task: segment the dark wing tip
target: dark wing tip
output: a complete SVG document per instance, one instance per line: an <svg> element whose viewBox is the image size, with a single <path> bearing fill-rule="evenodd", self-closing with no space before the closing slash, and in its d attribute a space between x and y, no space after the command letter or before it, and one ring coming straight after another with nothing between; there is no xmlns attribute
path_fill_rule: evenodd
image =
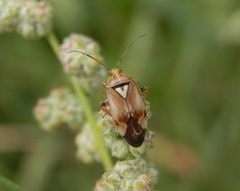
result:
<svg viewBox="0 0 240 191"><path fill-rule="evenodd" d="M129 137L124 136L125 140L129 143L128 144L134 147L139 147L143 144L145 135L145 129L142 134L140 135L142 136L140 136L136 139Z"/></svg>
<svg viewBox="0 0 240 191"><path fill-rule="evenodd" d="M146 130L141 127L142 126L138 124L137 120L131 117L128 122L127 130L124 136L123 136L128 143L129 144L134 147L138 147L141 146L144 141L145 138L145 134Z"/></svg>

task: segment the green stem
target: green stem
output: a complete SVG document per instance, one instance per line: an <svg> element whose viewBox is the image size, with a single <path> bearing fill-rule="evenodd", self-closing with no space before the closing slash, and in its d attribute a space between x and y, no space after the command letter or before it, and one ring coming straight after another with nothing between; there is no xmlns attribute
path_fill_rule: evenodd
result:
<svg viewBox="0 0 240 191"><path fill-rule="evenodd" d="M104 141L102 137L102 133L101 131L102 129L103 128L98 125L97 124L94 116L90 106L89 101L83 91L81 87L76 83L74 78L71 78L72 82L80 100L83 108L85 112L86 117L88 121L88 122L92 128L93 136L94 134L96 144L100 155L104 166L105 170L110 170L112 167L112 162L108 152L105 145Z"/></svg>
<svg viewBox="0 0 240 191"><path fill-rule="evenodd" d="M113 165L112 164L111 158L105 145L102 135L101 131L102 127L99 125L97 125L94 114L91 108L89 101L81 87L78 83L76 83L74 78L73 77L69 77L77 94L83 108L86 118L92 129L93 134L95 139L96 145L99 153L105 170L107 171L111 169ZM48 41L57 57L58 59L59 57L59 43L56 37L53 33L50 33L47 37Z"/></svg>
<svg viewBox="0 0 240 191"><path fill-rule="evenodd" d="M54 33L50 33L47 37L47 39L49 43L51 46L51 47L53 50L58 59L59 59L59 43L55 34Z"/></svg>

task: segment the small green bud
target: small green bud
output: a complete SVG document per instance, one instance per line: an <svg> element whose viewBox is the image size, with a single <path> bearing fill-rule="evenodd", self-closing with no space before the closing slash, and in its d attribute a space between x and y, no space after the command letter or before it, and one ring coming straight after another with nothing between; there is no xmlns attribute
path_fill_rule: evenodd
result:
<svg viewBox="0 0 240 191"><path fill-rule="evenodd" d="M75 129L80 127L83 123L84 122L84 118L82 113L82 109L81 105L75 95L71 93L71 91L65 88L56 88L50 92L50 94L48 97L40 99L34 109L34 114L36 118L41 125L45 130L50 130L58 127L62 125L66 125L71 128Z"/></svg>
<svg viewBox="0 0 240 191"><path fill-rule="evenodd" d="M125 156L127 156L129 152L128 145L124 140L120 139L117 139L119 140L114 141L111 149L111 152L113 156L119 158L119 159L123 159L127 157Z"/></svg>
<svg viewBox="0 0 240 191"><path fill-rule="evenodd" d="M121 177L126 178L124 179L129 179L129 178L133 179L137 177L138 175L142 173L143 169L139 168L140 167L139 165L145 160L139 159L133 159L135 160L122 161L118 161L115 166L114 169L114 171L119 173ZM142 164L141 167L143 166Z"/></svg>
<svg viewBox="0 0 240 191"><path fill-rule="evenodd" d="M122 179L121 182L120 186L118 190L121 191L133 191L133 189L134 179Z"/></svg>
<svg viewBox="0 0 240 191"><path fill-rule="evenodd" d="M71 34L69 37L65 38L60 48L60 57L66 73L76 78L76 81L88 92L97 88L100 87L102 83L106 76L106 70L103 66L87 56L77 52L70 52L75 50L83 52L88 54L100 61L102 61L102 58L100 54L100 47L97 42L90 38L86 36L77 34Z"/></svg>
<svg viewBox="0 0 240 191"><path fill-rule="evenodd" d="M9 32L11 32L15 30L17 26L18 20L18 16L20 8L22 4L22 0L0 0L0 33Z"/></svg>
<svg viewBox="0 0 240 191"><path fill-rule="evenodd" d="M48 2L42 1L25 0L21 8L19 13L19 17L18 32L24 37L29 39L33 39L45 36L50 32L51 32L52 26L52 17L53 17L52 13L52 9Z"/></svg>
<svg viewBox="0 0 240 191"><path fill-rule="evenodd" d="M152 187L151 178L150 176L146 174L143 174L141 175L134 181L133 186L133 191L150 191L152 190L151 185Z"/></svg>
<svg viewBox="0 0 240 191"><path fill-rule="evenodd" d="M151 167L149 167L147 171L147 173L151 178L153 184L156 184L157 182L158 172L155 168Z"/></svg>
<svg viewBox="0 0 240 191"><path fill-rule="evenodd" d="M150 191L154 188L153 187L157 182L158 171L155 169L151 167L147 167L149 168L144 172L146 173L141 174L138 178L134 180L133 187L133 191Z"/></svg>
<svg viewBox="0 0 240 191"><path fill-rule="evenodd" d="M106 172L103 176L105 185L104 183L104 186L105 190L110 191L116 191L119 186L120 186L121 178L118 173L114 172Z"/></svg>

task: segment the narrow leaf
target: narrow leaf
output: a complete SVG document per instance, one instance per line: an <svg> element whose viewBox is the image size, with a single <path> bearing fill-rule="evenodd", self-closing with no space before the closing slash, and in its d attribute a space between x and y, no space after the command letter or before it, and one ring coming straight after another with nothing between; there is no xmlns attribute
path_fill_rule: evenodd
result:
<svg viewBox="0 0 240 191"><path fill-rule="evenodd" d="M1 176L0 177L0 191L25 191L19 187L19 186L12 182Z"/></svg>

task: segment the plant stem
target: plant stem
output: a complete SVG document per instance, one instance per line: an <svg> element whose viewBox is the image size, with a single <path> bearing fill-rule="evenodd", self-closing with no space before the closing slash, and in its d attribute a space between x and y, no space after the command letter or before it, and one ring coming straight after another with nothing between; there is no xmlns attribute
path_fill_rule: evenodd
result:
<svg viewBox="0 0 240 191"><path fill-rule="evenodd" d="M51 46L51 47L53 50L58 59L59 59L59 43L57 38L55 34L53 33L49 33L51 34L48 34L47 38L48 42Z"/></svg>
<svg viewBox="0 0 240 191"><path fill-rule="evenodd" d="M97 148L101 158L102 163L104 167L105 171L107 171L111 169L113 165L112 166L112 161L110 156L105 145L102 135L101 130L102 129L100 125L97 125L94 114L91 108L89 101L81 87L78 83L76 83L74 78L69 76L68 76L78 96L79 100L80 101L87 120L90 125L91 128L94 136ZM47 37L47 39L58 59L59 59L59 43L56 37L53 33L50 33Z"/></svg>
<svg viewBox="0 0 240 191"><path fill-rule="evenodd" d="M74 78L71 78L72 82L80 100L83 108L85 112L86 117L92 129L92 131L94 135L96 144L104 166L105 170L110 170L112 167L112 162L108 152L105 145L104 140L103 140L101 131L102 129L98 124L97 126L96 121L92 111L88 100L81 87L76 83Z"/></svg>

